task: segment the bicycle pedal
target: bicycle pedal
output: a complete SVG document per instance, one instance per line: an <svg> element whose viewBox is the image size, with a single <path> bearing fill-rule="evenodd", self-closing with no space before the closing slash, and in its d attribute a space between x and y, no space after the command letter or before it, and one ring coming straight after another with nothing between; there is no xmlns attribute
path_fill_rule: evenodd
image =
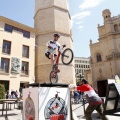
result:
<svg viewBox="0 0 120 120"><path fill-rule="evenodd" d="M56 69L56 65L53 65L52 70L54 71Z"/></svg>
<svg viewBox="0 0 120 120"><path fill-rule="evenodd" d="M59 69L55 71L55 73L59 73L61 71Z"/></svg>
<svg viewBox="0 0 120 120"><path fill-rule="evenodd" d="M58 73L61 71L58 69L57 72Z"/></svg>

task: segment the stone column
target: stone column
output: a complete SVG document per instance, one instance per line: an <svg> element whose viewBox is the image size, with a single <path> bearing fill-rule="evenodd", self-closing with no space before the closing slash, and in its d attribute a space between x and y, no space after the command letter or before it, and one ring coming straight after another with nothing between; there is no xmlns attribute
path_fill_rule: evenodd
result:
<svg viewBox="0 0 120 120"><path fill-rule="evenodd" d="M46 46L46 42L52 39L53 39L53 34L57 32L61 34L61 36L58 42L62 45L65 44L70 48L73 49L73 43L71 35L71 24L70 20L71 20L68 8L68 4L67 0L35 0L35 6L34 27L40 31L40 33L37 37L36 35L36 43L34 43L38 46L35 49L36 54L35 55L35 76L36 82L49 82L49 76L51 69L52 71L51 61L45 57ZM61 59L59 65L60 73L58 73L59 81L59 83L75 83L75 75L74 60L70 65L66 65L68 66L62 64Z"/></svg>

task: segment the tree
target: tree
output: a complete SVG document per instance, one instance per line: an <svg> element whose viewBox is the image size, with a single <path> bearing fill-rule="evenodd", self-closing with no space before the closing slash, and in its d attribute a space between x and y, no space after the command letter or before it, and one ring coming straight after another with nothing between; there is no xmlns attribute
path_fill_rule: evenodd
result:
<svg viewBox="0 0 120 120"><path fill-rule="evenodd" d="M5 88L3 84L0 84L0 99L5 99Z"/></svg>

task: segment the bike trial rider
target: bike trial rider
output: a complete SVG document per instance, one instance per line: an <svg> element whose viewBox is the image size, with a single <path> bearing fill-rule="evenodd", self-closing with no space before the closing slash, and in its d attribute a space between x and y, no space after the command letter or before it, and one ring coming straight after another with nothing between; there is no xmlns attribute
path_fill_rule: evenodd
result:
<svg viewBox="0 0 120 120"><path fill-rule="evenodd" d="M57 42L60 37L60 34L59 33L55 33L54 35L54 39L49 41L46 43L47 49L45 55L48 59L51 59L51 63L53 67L53 70L55 66L55 62L57 58L57 55L55 53L56 48L60 48L61 45ZM57 72L60 72L59 68Z"/></svg>

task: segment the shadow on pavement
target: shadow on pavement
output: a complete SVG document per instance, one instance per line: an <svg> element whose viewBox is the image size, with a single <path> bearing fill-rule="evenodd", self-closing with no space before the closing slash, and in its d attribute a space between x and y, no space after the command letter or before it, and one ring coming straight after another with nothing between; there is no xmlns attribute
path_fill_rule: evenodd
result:
<svg viewBox="0 0 120 120"><path fill-rule="evenodd" d="M9 120L8 117L5 117L5 120Z"/></svg>
<svg viewBox="0 0 120 120"><path fill-rule="evenodd" d="M92 113L92 118L95 120L101 120L98 114L99 113ZM80 119L85 119L85 116L81 115L76 116Z"/></svg>
<svg viewBox="0 0 120 120"><path fill-rule="evenodd" d="M9 114L6 116L14 116L19 114L11 113L13 114ZM5 113L3 116L1 114L0 117L2 117L4 116L5 118Z"/></svg>
<svg viewBox="0 0 120 120"><path fill-rule="evenodd" d="M98 113L92 113L92 118L94 118L96 120L101 120L101 119Z"/></svg>
<svg viewBox="0 0 120 120"><path fill-rule="evenodd" d="M85 116L81 115L77 116L79 118L80 120L80 118L85 119Z"/></svg>

